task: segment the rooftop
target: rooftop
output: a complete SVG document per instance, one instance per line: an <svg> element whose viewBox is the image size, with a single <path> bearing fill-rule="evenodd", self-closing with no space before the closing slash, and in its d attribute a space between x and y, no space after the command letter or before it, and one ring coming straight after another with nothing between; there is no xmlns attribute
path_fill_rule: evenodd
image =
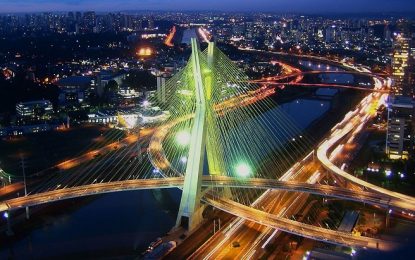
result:
<svg viewBox="0 0 415 260"><path fill-rule="evenodd" d="M59 86L85 86L90 84L92 79L91 77L87 76L69 76L71 77L64 78L58 81L57 84Z"/></svg>

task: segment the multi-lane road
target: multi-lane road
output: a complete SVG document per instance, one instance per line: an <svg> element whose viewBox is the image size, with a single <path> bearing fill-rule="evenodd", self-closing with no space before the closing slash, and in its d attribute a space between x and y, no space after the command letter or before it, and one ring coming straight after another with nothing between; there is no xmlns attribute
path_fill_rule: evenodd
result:
<svg viewBox="0 0 415 260"><path fill-rule="evenodd" d="M334 186L318 184L314 184L318 171L315 174L309 177L307 182L297 181L283 181L268 179L259 179L255 178L243 180L239 178L220 176L204 176L202 182L202 186L210 188L223 188L227 187L249 189L260 189L299 192L354 201L387 208L392 207L409 211L415 212L415 205L408 205L407 201L394 200L373 192L351 190L344 188ZM170 177L172 178L140 179L128 180L90 184L68 188L61 189L15 198L0 202L0 211L12 210L28 206L33 206L71 198L128 190L135 190L182 187L183 183L183 177Z"/></svg>
<svg viewBox="0 0 415 260"><path fill-rule="evenodd" d="M375 103L380 103L385 99L385 95L378 94L371 94L363 100L358 108L350 113L338 124L333 128L330 136L324 140L317 150L317 157L323 167L332 173L360 186L376 192L383 196L386 200L388 198L391 200L399 200L402 204L403 208L411 208L415 203L415 198L396 192L391 191L364 181L346 172L331 162L327 155L329 151L334 149L339 143L347 137L352 138L375 116L372 105Z"/></svg>
<svg viewBox="0 0 415 260"><path fill-rule="evenodd" d="M260 227L251 222L245 222L238 218L235 223L239 223L233 230L230 235L217 234L208 241L192 255L192 259L208 259L241 257L248 258L256 258L261 257L261 253L267 244L278 236L280 230ZM373 104L378 101L371 102L371 96L376 96L379 98L380 93L387 92L383 89L383 84L378 76L371 74L366 71L354 71L359 75L365 75L372 76L376 82L375 89L370 91L379 93L369 94L369 97L361 102L361 106L368 107L367 111L363 111L362 115L367 115L371 108L373 112ZM302 207L303 195L298 193L289 199L285 198L280 200L281 207L273 212L278 215L286 210L284 203L286 201L290 208L298 208L298 210ZM299 78L308 73L299 71L287 76L279 77L278 80L290 79L294 78L298 84ZM242 239L244 244L241 243L241 248L223 247L226 244L230 244L230 241L238 241ZM413 208L414 203L405 201L398 197L402 207ZM385 200L390 202L395 199L385 194L381 195L375 195L381 197ZM359 198L361 190L348 191ZM266 78L264 82L264 78L259 81L266 83L277 79L278 78ZM261 199L274 197L277 190L272 194L269 193ZM322 143L319 148L319 152L324 149L325 143ZM351 116L349 112L344 121L350 120ZM355 128L353 132L357 133L363 128ZM272 200L265 203L265 205L272 205ZM322 72L312 71L311 74L317 74ZM324 154L327 155L330 151L327 149ZM331 163L328 159L325 166ZM329 148L333 149L337 146L332 146ZM335 127L339 127L343 124L339 124ZM336 132L332 136L336 137ZM354 72L345 72L352 74ZM301 200L295 201L296 198ZM333 73L341 73L337 71ZM226 234L230 232L226 230Z"/></svg>
<svg viewBox="0 0 415 260"><path fill-rule="evenodd" d="M332 243L345 245L367 247L379 248L379 245L384 245L385 241L375 240L364 237L359 238L353 237L350 233L346 233L322 228L291 220L287 218L250 207L241 204L224 198L218 198L207 192L203 200L209 204L224 211L238 216L246 220L249 220L258 224L307 237ZM181 187L184 180L181 176L174 178L168 178L137 180L119 181L115 182L99 183L51 191L17 198L6 201L0 204L0 211L10 210L48 203L61 200L98 194L120 191L147 189ZM287 183L283 181L278 182L276 181L255 179L242 182L236 178L224 177L214 177L208 176L203 178L203 186L224 188L223 187L275 189L292 189L285 187ZM299 191L307 190L312 186L301 183L294 183L292 182L287 184L292 186L294 191L296 186ZM269 202L270 198L278 199L272 196L265 196L266 201L259 201L260 203ZM331 188L327 186L327 190L316 192L320 194L326 194ZM330 236L324 237L324 231ZM291 203L287 197L286 203ZM280 207L272 207L270 209L275 209ZM285 209L290 205L285 204ZM326 196L331 196L329 192Z"/></svg>

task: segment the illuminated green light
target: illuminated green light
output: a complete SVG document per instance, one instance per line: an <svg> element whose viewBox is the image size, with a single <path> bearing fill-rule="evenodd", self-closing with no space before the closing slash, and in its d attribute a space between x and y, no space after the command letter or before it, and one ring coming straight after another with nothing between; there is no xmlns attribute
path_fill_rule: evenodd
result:
<svg viewBox="0 0 415 260"><path fill-rule="evenodd" d="M190 142L191 136L189 132L184 130L183 130L179 132L178 132L176 136L176 141L179 145L183 146L187 146Z"/></svg>
<svg viewBox="0 0 415 260"><path fill-rule="evenodd" d="M249 165L245 163L239 163L235 168L236 174L241 177L247 177L252 174L252 171Z"/></svg>
<svg viewBox="0 0 415 260"><path fill-rule="evenodd" d="M193 92L191 90L183 89L182 90L178 90L178 93L186 96L193 96Z"/></svg>

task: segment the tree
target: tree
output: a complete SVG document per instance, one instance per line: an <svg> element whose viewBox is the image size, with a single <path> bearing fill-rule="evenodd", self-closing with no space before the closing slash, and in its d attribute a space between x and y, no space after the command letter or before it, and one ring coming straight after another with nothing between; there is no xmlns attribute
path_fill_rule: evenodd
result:
<svg viewBox="0 0 415 260"><path fill-rule="evenodd" d="M112 91L110 92L114 92L118 91L119 87L118 83L114 80L110 80L107 84L106 87L106 91L108 92Z"/></svg>
<svg viewBox="0 0 415 260"><path fill-rule="evenodd" d="M156 77L149 72L147 71L139 71L135 70L137 71L130 71L128 75L122 83L129 87L136 90L141 90L145 88L149 90L154 89L155 89L156 85Z"/></svg>

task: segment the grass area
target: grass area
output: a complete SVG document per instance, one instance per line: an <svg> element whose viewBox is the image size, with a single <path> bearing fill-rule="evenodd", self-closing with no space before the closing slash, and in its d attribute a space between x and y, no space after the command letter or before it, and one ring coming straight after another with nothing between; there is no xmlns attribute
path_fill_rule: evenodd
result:
<svg viewBox="0 0 415 260"><path fill-rule="evenodd" d="M90 125L86 125L61 131L54 131L23 136L6 138L0 141L0 167L8 173L15 175L21 175L21 169L20 164L22 155L25 160L27 174L29 175L41 170L51 167L60 162L84 153L89 150L96 149L125 136L122 131L102 126Z"/></svg>

